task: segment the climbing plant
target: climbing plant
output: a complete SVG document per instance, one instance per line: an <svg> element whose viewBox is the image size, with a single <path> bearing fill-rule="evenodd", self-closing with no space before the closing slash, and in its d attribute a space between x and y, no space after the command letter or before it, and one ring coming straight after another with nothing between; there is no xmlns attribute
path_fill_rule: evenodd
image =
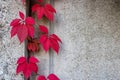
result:
<svg viewBox="0 0 120 80"><path fill-rule="evenodd" d="M36 23L33 17L31 16L25 17L24 13L20 11L19 12L19 18L17 18L11 21L10 25L11 27L11 37L12 37L16 35L17 35L18 38L21 44L22 43L26 40L27 40L27 48L28 52L38 52L40 49L40 45L42 46L45 52L48 52L50 48L51 49L53 50L58 54L60 46L59 44L62 43L61 39L55 34L49 34L49 31L47 27L43 25L39 24L39 29L40 33L41 33L39 38L36 38L34 37L35 33L35 26L34 26ZM16 72L18 75L21 71L22 73L27 80L29 80L29 78L33 71L36 75L38 72L38 67L37 63L39 62L38 59L33 56L30 56L27 60L27 58L23 56L18 59L17 64ZM54 19L54 15L56 12L56 11L51 4L45 3L47 4L41 5L36 3L36 4L33 5L31 9L32 13L35 13L37 16L38 20L40 20L44 17L46 17L49 21L53 21ZM52 73L53 74L49 74L47 78L43 75L40 75L35 79L40 80L60 80L56 75ZM42 0L38 0L38 2L42 3L44 1ZM26 0L22 0L23 4L25 4Z"/></svg>

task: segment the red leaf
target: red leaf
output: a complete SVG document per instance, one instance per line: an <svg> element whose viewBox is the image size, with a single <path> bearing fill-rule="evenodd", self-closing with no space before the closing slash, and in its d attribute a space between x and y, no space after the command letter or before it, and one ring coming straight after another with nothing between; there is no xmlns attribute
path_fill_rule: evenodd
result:
<svg viewBox="0 0 120 80"><path fill-rule="evenodd" d="M20 57L17 62L17 64L24 63L26 60L26 58L24 57Z"/></svg>
<svg viewBox="0 0 120 80"><path fill-rule="evenodd" d="M26 24L29 24L34 25L35 23L33 18L31 17L27 17L25 20Z"/></svg>
<svg viewBox="0 0 120 80"><path fill-rule="evenodd" d="M30 64L27 63L25 69L24 67L23 73L26 78L29 78L33 70L30 69Z"/></svg>
<svg viewBox="0 0 120 80"><path fill-rule="evenodd" d="M43 48L46 52L50 49L48 48L52 48L57 54L59 51L59 47L60 49L58 41L59 42L63 43L62 42L61 40L57 35L53 34L49 35L48 32L48 31L47 27L40 25L39 27L41 32L45 33L46 34L42 34L40 37L40 42L42 45Z"/></svg>
<svg viewBox="0 0 120 80"><path fill-rule="evenodd" d="M34 72L37 73L38 69L37 64L31 63L29 63L29 69Z"/></svg>
<svg viewBox="0 0 120 80"><path fill-rule="evenodd" d="M41 35L40 38L40 43L42 44L47 40L47 36L45 35Z"/></svg>
<svg viewBox="0 0 120 80"><path fill-rule="evenodd" d="M42 25L40 25L39 28L41 32L48 34L48 30L47 27L46 27Z"/></svg>
<svg viewBox="0 0 120 80"><path fill-rule="evenodd" d="M15 36L17 33L18 27L16 26L14 27L12 27L11 32L11 37Z"/></svg>
<svg viewBox="0 0 120 80"><path fill-rule="evenodd" d="M38 67L36 63L39 61L34 57L30 57L29 61L27 63L27 59L24 57L22 57L18 59L17 63L18 65L16 71L17 74L21 72L23 72L23 74L26 78L30 77L31 73L33 72L37 73L38 71Z"/></svg>
<svg viewBox="0 0 120 80"><path fill-rule="evenodd" d="M19 12L19 17L20 15L21 19L14 19L10 24L11 27L12 25L11 33L11 37L12 37L17 34L18 38L20 41L21 44L27 37L28 36L32 37L33 39L34 33L34 27L33 29L34 19L31 17L26 17L28 18L24 19L24 14L21 12Z"/></svg>
<svg viewBox="0 0 120 80"><path fill-rule="evenodd" d="M21 19L24 19L25 18L24 14L20 11L19 10L19 15Z"/></svg>
<svg viewBox="0 0 120 80"><path fill-rule="evenodd" d="M48 80L44 77L46 76L41 75L37 77L37 80Z"/></svg>
<svg viewBox="0 0 120 80"><path fill-rule="evenodd" d="M57 53L59 52L59 43L57 42L58 41L52 38L50 38L50 42L52 42L50 44L52 49Z"/></svg>
<svg viewBox="0 0 120 80"><path fill-rule="evenodd" d="M62 43L61 39L56 35L54 34L52 34L51 37L57 40Z"/></svg>
<svg viewBox="0 0 120 80"><path fill-rule="evenodd" d="M43 10L45 11L45 16L51 21L55 20L54 19L54 13L51 12L47 9Z"/></svg>
<svg viewBox="0 0 120 80"><path fill-rule="evenodd" d="M36 58L32 56L31 58L30 56L29 62L31 63L35 63L39 62L37 58L36 60Z"/></svg>
<svg viewBox="0 0 120 80"><path fill-rule="evenodd" d="M17 33L18 39L19 37L20 43L21 43L25 40L28 34L28 28L24 25L20 25L22 26L19 26Z"/></svg>
<svg viewBox="0 0 120 80"><path fill-rule="evenodd" d="M56 10L50 5L52 4L47 4L46 3L45 8L52 12L56 13Z"/></svg>
<svg viewBox="0 0 120 80"><path fill-rule="evenodd" d="M44 13L44 8L43 7L39 7L38 9L37 7L37 13L38 19L41 19L43 17Z"/></svg>
<svg viewBox="0 0 120 80"><path fill-rule="evenodd" d="M28 40L27 49L30 51L35 52L39 51L39 40L34 38L32 39L33 38L29 39Z"/></svg>
<svg viewBox="0 0 120 80"><path fill-rule="evenodd" d="M54 74L50 74L47 78L50 80L61 80Z"/></svg>
<svg viewBox="0 0 120 80"><path fill-rule="evenodd" d="M39 2L43 2L43 0L38 0Z"/></svg>
<svg viewBox="0 0 120 80"><path fill-rule="evenodd" d="M28 33L31 38L33 38L34 34L34 27L29 25L27 27L28 29Z"/></svg>
<svg viewBox="0 0 120 80"><path fill-rule="evenodd" d="M50 46L50 40L48 39L42 44L45 51L47 52L49 50Z"/></svg>
<svg viewBox="0 0 120 80"><path fill-rule="evenodd" d="M32 12L34 12L38 10L37 8L41 7L40 6L39 4L36 4L32 6Z"/></svg>
<svg viewBox="0 0 120 80"><path fill-rule="evenodd" d="M18 25L20 21L20 19L14 19L10 24L10 26L14 26L13 27Z"/></svg>
<svg viewBox="0 0 120 80"><path fill-rule="evenodd" d="M53 21L54 17L54 13L56 13L55 9L49 4L47 4L44 6L40 6L39 4L35 4L32 8L32 12L36 12L37 14L38 19L40 19L44 16L45 16L51 21Z"/></svg>
<svg viewBox="0 0 120 80"><path fill-rule="evenodd" d="M23 63L17 66L16 72L17 74L23 71L24 71L25 67L27 66L26 62L24 63Z"/></svg>

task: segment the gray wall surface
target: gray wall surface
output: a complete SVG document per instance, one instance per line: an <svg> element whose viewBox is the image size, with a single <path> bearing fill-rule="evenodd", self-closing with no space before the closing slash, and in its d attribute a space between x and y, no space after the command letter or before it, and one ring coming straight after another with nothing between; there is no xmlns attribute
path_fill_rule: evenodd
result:
<svg viewBox="0 0 120 80"><path fill-rule="evenodd" d="M10 25L10 22L14 19L19 17L18 13L19 11L19 10L23 12L25 12L25 8L24 10L25 7L23 7L21 1L19 0L0 0L0 80L22 80L24 79L20 76L22 75L16 75L16 62L18 58L24 55L24 43L20 45L20 42L19 42L17 37L11 38L10 37L10 29L11 29L9 25Z"/></svg>
<svg viewBox="0 0 120 80"><path fill-rule="evenodd" d="M43 74L48 75L49 72L53 72L59 76L61 80L120 80L120 0L55 0L54 5L57 11L56 17L55 19L54 26L51 31L51 32L55 33L61 38L63 43L61 45L60 51L58 55L55 53L51 51L50 54L53 53L54 55L45 54L43 51L36 55L39 60L40 58L40 63L39 62L40 67L39 74ZM24 44L20 45L18 40L17 37L10 39L10 30L9 23L10 21L18 16L17 12L19 11L18 9L25 11L24 7L22 7L22 3L19 2L19 0L0 0L0 24L4 25L0 27L0 80L23 80L23 79L20 75L16 75L15 72L16 65L15 63L18 57L24 55ZM41 65L41 64L45 64L46 65ZM52 61L51 57L53 57Z"/></svg>
<svg viewBox="0 0 120 80"><path fill-rule="evenodd" d="M60 75L61 80L120 80L120 0L56 0L55 3L55 7L57 10L57 16L55 24L55 30L54 28L55 33L59 35L62 39L63 43L60 52L58 56L55 55L54 64L54 71L59 77Z"/></svg>

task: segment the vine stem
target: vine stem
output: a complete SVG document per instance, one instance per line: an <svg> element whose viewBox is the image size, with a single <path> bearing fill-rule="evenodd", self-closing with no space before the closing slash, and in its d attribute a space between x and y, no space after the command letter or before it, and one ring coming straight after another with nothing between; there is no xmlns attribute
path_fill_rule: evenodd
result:
<svg viewBox="0 0 120 80"><path fill-rule="evenodd" d="M26 17L31 16L31 0L26 0ZM30 55L30 53L27 49L28 38L27 40L26 38L25 43L25 56L27 59L27 61L29 61ZM24 80L30 80L30 78L26 79L24 76Z"/></svg>

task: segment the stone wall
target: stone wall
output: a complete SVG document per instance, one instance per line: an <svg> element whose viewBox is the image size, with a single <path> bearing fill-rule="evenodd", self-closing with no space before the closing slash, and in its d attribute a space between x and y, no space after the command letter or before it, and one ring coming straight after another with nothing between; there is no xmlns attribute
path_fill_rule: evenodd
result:
<svg viewBox="0 0 120 80"><path fill-rule="evenodd" d="M62 39L63 42L59 55L54 55L55 59L54 60L54 71L59 77L60 75L61 80L120 80L120 0L55 0L55 7L57 10L57 16L55 24L55 30L54 28L55 33L59 35Z"/></svg>
<svg viewBox="0 0 120 80"><path fill-rule="evenodd" d="M16 62L19 57L23 55L24 55L24 44L21 44L20 46L20 42L19 42L17 37L11 38L10 37L10 28L9 23L10 25L11 20L16 18L20 16L18 14L19 10L20 10L24 12L25 12L25 10L20 1L21 0L0 0L0 80L22 80L24 79L20 76L22 75L16 75Z"/></svg>
<svg viewBox="0 0 120 80"><path fill-rule="evenodd" d="M118 0L55 0L54 5L57 11L56 18L54 24L50 27L53 27L50 29L52 33L56 33L62 40L63 44L61 44L59 55L51 51L50 50L50 55L46 54L43 52L36 55L39 60L40 58L40 64L39 62L40 67L39 74L42 74L49 75L47 74L53 72L59 76L61 80L120 80L120 26L120 1ZM11 39L9 34L10 30L9 23L14 18L18 17L18 13L19 9L23 11L25 10L19 0L0 0L0 54L0 80L23 80L23 76L22 78L21 75L16 75L15 72L16 65L15 63L18 57L24 55L24 44L20 45L18 40L17 37L15 37ZM55 55L51 55L53 53ZM41 65L44 64L45 62L45 65ZM50 58L53 57L53 59Z"/></svg>

